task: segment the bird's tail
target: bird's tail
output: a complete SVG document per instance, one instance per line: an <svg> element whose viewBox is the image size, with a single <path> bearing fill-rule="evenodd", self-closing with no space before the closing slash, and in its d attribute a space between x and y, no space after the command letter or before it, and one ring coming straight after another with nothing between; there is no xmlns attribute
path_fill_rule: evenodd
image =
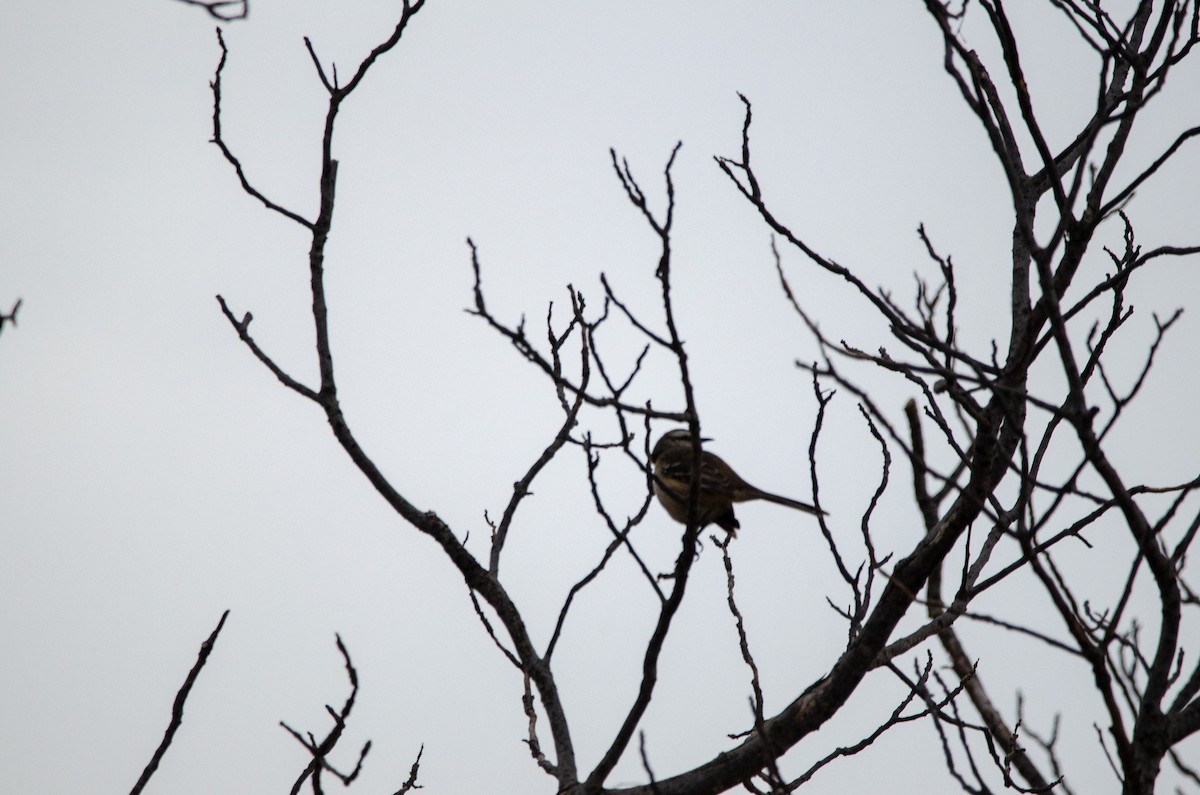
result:
<svg viewBox="0 0 1200 795"><path fill-rule="evenodd" d="M793 508L804 512L816 515L828 515L825 511L819 509L812 505L797 500L770 493L760 491L759 498L765 500L778 504Z"/></svg>

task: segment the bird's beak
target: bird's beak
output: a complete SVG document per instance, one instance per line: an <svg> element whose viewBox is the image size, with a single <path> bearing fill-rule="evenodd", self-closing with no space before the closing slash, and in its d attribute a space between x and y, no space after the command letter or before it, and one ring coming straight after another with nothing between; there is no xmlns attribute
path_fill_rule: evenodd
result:
<svg viewBox="0 0 1200 795"><path fill-rule="evenodd" d="M712 438L708 437L701 437L699 441L704 442L712 441Z"/></svg>

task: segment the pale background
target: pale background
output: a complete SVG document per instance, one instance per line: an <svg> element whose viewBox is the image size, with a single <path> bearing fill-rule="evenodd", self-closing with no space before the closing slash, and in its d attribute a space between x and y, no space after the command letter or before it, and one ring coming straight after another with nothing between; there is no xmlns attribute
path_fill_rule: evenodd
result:
<svg viewBox="0 0 1200 795"><path fill-rule="evenodd" d="M0 631L0 770L8 793L127 792L165 729L174 693L224 608L233 611L151 792L285 792L307 759L277 721L325 734L324 703L340 705L348 689L333 633L347 641L363 684L337 763L374 740L358 792L394 791L423 742L426 792L551 792L554 784L528 758L518 676L482 632L459 577L434 545L393 516L339 451L318 409L280 386L237 340L212 296L253 314L256 339L296 378L314 384L304 231L247 198L212 144L210 81L218 54L212 22L200 11L167 0L14 3L0 15L0 139L3 161L0 308L24 298L18 325L0 334ZM342 165L327 271L337 372L350 426L403 494L484 548L483 511L499 516L510 488L552 436L560 417L549 383L464 308L471 303L467 234L479 244L492 309L541 337L547 302L563 307L569 282L600 306L600 272L649 320L656 318L655 241L611 174L609 146L627 158L655 207L663 207L661 170L677 139L676 300L707 434L750 481L806 499L810 494L805 455L815 409L810 382L792 363L814 358L815 346L780 294L765 229L711 160L739 154L743 91L755 103L755 161L776 211L820 250L909 303L915 270L933 276L914 230L920 221L960 268L962 338L973 347L1008 336L1004 305L1010 203L982 132L941 70L942 42L919 2L431 2L343 109L334 150ZM345 77L396 22L396 3L255 0L249 20L226 26L225 135L259 190L299 213L313 215L324 96L300 37ZM773 712L832 664L846 629L824 601L848 598L808 520L774 506L746 506L736 552L741 595ZM645 728L655 773L668 776L708 759L747 723L747 675L738 657L719 558L711 548L699 560ZM631 700L653 606L645 583L625 560L581 599L556 660L583 768L595 763ZM564 590L586 572L607 535L588 507L582 456L570 450L537 482L512 538L503 574L543 643ZM1119 790L1096 744L1088 671L1034 646L986 644L987 634L964 628L999 703L1012 716L1014 686L1023 686L1030 725L1045 732L1057 710L1076 791ZM1186 315L1161 352L1165 364L1123 436L1131 480L1195 476L1195 315ZM818 773L809 791L951 792L931 726L900 726L862 755ZM850 546L878 473L878 453L847 393L832 405L821 454L822 498ZM1091 63L1058 17L1041 14L1025 58L1047 130L1065 136L1092 102ZM1139 196L1130 213L1146 243L1196 243L1198 159L1193 149ZM1134 366L1159 314L1193 303L1200 283L1194 261L1162 262L1129 290L1138 314L1113 359ZM847 289L785 252L789 273L830 337L873 349L889 340ZM839 717L790 756L793 773L884 719L902 692L884 672L871 678ZM1135 142L1139 164L1200 116L1195 63L1179 71ZM884 551L905 549L919 531L900 458L875 531ZM637 536L648 559L666 569L680 530L655 509ZM668 361L654 358L638 393L666 409L681 405ZM644 482L613 464L604 483L615 508L634 510ZM911 388L862 374L895 418ZM630 362L641 343L615 329L603 340L614 364ZM641 781L637 759L626 759L610 782ZM1053 629L1042 601L1029 600L1028 621ZM1109 565L1101 551L1085 562L1101 583ZM988 599L1025 598L1019 582Z"/></svg>

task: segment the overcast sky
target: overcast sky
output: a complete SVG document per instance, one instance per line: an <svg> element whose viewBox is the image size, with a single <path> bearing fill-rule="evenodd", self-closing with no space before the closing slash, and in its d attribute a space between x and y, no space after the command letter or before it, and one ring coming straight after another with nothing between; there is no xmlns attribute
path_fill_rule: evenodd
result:
<svg viewBox="0 0 1200 795"><path fill-rule="evenodd" d="M357 792L394 791L424 742L421 782L432 792L553 792L522 743L521 680L480 628L460 578L434 545L390 513L341 451L316 407L283 388L240 343L213 299L220 292L284 369L315 385L304 231L245 196L211 139L211 81L219 53L211 19L172 0L109 3L45 0L6 7L0 27L0 127L5 189L0 195L0 310L23 298L18 325L0 333L0 630L0 770L11 793L127 792L165 729L174 693L224 609L232 612L152 792L284 792L307 760L277 721L320 734L348 689L333 633L345 638L363 683L340 762L369 737L375 743ZM491 308L540 337L548 303L564 308L570 283L600 307L602 272L634 309L655 319L657 242L614 178L608 148L626 158L656 209L664 206L662 170L676 141L675 304L711 446L759 486L808 500L807 446L816 408L809 379L793 365L817 350L779 290L766 229L711 159L739 153L743 92L754 104L754 158L774 208L821 251L910 302L914 272L933 273L915 231L920 222L960 267L961 339L978 350L1005 337L1010 204L985 138L941 68L941 40L919 2L431 2L343 108L334 148L342 166L327 272L336 369L347 417L367 451L413 504L436 512L479 552L512 487L555 432L561 416L550 383L465 308L472 302L468 234L478 245ZM225 26L224 135L260 191L306 217L314 214L324 96L301 37L344 76L393 28L397 3L379 0L253 0L250 19ZM848 598L810 521L773 505L739 507L738 580L772 711L826 671L844 645L846 628L824 601ZM699 558L645 731L656 774L671 775L708 759L748 724L747 689L715 549ZM654 602L641 574L625 559L581 599L556 660L583 767L591 767L630 704ZM1168 362L1121 439L1135 480L1192 477L1199 433L1194 409L1197 264L1165 262L1131 289L1137 319L1113 356L1132 365L1154 329L1150 313L1190 307L1160 355ZM570 450L538 482L508 549L505 580L543 643L565 590L590 568L608 535L591 510L582 455ZM991 645L979 663L1008 715L1022 686L1031 726L1045 731L1059 710L1077 792L1117 791L1097 743L1086 671L1036 647ZM807 791L951 791L931 726L899 727L868 752L820 772ZM1025 65L1047 128L1060 144L1092 103L1091 62L1059 18L1032 19ZM850 539L876 482L879 454L848 394L832 404L822 456L822 500ZM1188 151L1129 210L1147 245L1196 243L1198 157ZM828 335L873 350L888 339L846 286L784 251L784 266ZM794 772L887 717L903 692L886 674L870 678L843 714L793 752ZM1178 72L1133 145L1142 162L1200 116L1200 70ZM887 552L911 545L920 521L903 488L909 473L898 457L877 538ZM679 528L654 507L640 542L653 566L671 566ZM665 409L683 405L668 360L651 362L637 395ZM613 465L604 485L615 506L636 511L645 481ZM894 418L911 392L907 384L862 375ZM612 365L629 366L642 343L613 328ZM641 781L637 758L628 758L609 781ZM612 421L590 414L584 422L612 438Z"/></svg>

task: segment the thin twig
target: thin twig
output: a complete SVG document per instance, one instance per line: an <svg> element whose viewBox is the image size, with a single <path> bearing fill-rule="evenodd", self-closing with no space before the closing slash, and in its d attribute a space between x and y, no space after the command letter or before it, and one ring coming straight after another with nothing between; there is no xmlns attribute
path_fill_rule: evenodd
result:
<svg viewBox="0 0 1200 795"><path fill-rule="evenodd" d="M130 795L137 795L142 792L161 762L182 723L185 703L201 671L207 662L230 611L225 610L214 630L201 645L197 659L177 693L172 710L171 719L160 743L138 780L130 791Z"/></svg>

